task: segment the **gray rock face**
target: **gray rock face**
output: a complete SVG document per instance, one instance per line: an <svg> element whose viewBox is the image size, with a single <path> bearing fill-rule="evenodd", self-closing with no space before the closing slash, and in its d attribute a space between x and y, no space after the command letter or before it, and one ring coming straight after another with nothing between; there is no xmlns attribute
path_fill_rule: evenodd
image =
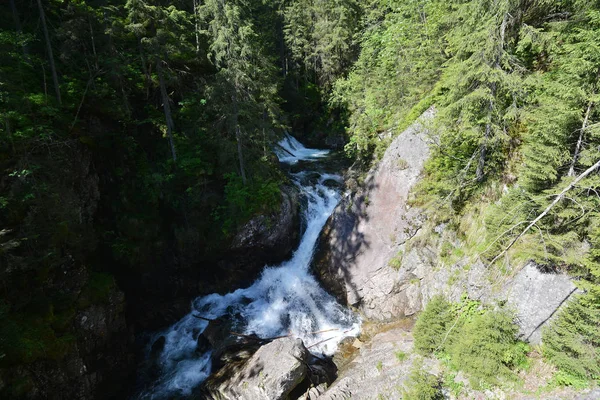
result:
<svg viewBox="0 0 600 400"><path fill-rule="evenodd" d="M541 327L553 317L558 309L576 292L577 288L567 275L561 274L543 273L536 268L535 264L531 263L525 266L516 276L505 285L501 298L506 298L508 302L516 311L521 333L523 339L535 344L541 342Z"/></svg>
<svg viewBox="0 0 600 400"><path fill-rule="evenodd" d="M293 188L285 186L282 190L282 200L280 208L278 212L271 215L260 215L252 219L243 227L238 232L234 239L231 247L234 251L247 248L260 249L271 249L279 247L293 247L298 237L298 223L295 221L299 218L298 197L298 192Z"/></svg>
<svg viewBox="0 0 600 400"><path fill-rule="evenodd" d="M471 298L489 302L500 300L505 301L516 311L522 338L537 344L541 339L541 328L576 289L566 274L543 273L530 263L521 269L515 269L511 277L493 276L483 263L462 258L451 262L442 257L442 243L449 243L460 248L460 241L442 225L427 233L421 231L424 217L419 209L408 205L411 190L418 181L425 162L429 155L427 122L433 118L434 110L430 109L415 123L393 141L378 166L370 172L361 191L353 195L347 195L328 222L321 238L321 247L316 260L314 271L324 286L343 302L357 306L368 318L381 321L412 315L423 309L430 298L437 294L442 294L452 301L458 301L465 292ZM438 236L438 245L413 245L425 234ZM404 244L414 238L409 247Z"/></svg>
<svg viewBox="0 0 600 400"><path fill-rule="evenodd" d="M413 341L410 333L401 329L394 329L389 331L377 334L367 345L360 350L360 354L352 362L341 374L339 379L322 395L317 399L322 400L354 400L383 398L393 400L402 398L401 391L403 384L409 376L413 362L419 356L412 354L413 346ZM434 360L426 359L424 368L434 374L439 374L439 364Z"/></svg>
<svg viewBox="0 0 600 400"><path fill-rule="evenodd" d="M225 367L223 373L229 378L213 386L207 388L209 398L224 400L259 400L268 399L272 400L285 399L307 376L307 365L309 353L300 339L282 338L261 347L240 369L233 366Z"/></svg>
<svg viewBox="0 0 600 400"><path fill-rule="evenodd" d="M420 118L421 123L415 123L393 141L379 164L367 177L362 191L353 196L348 195L340 204L326 226L321 242L322 246L315 271L327 287L343 302L359 306L368 318L387 319L400 315L402 298L394 296L398 291L397 271L387 264L398 252L399 246L417 233L422 223L419 210L410 208L407 203L410 191L417 182L429 153L427 130L422 124L432 119L435 110L431 109Z"/></svg>

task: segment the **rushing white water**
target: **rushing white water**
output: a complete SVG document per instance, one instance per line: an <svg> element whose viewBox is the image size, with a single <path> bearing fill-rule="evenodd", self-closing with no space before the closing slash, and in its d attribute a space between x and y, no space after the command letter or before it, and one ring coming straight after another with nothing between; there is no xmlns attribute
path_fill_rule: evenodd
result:
<svg viewBox="0 0 600 400"><path fill-rule="evenodd" d="M305 161L310 161L324 157L329 153L329 150L311 149L304 146L294 137L286 134L286 135L279 143L277 148L275 148L275 153L281 162L291 164L302 160Z"/></svg>
<svg viewBox="0 0 600 400"><path fill-rule="evenodd" d="M308 175L315 176L315 171L292 174L293 180L307 200L307 206L304 212L306 228L298 248L291 259L277 266L267 266L258 280L251 286L225 295L213 294L195 299L192 306L192 312L164 331L155 335L165 337L165 345L160 357L161 378L139 397L146 398L164 398L190 395L191 391L209 376L211 369L210 352L198 354L196 349L198 337L209 324L205 321L194 317L193 314L213 319L225 316L235 321L236 330L266 338L289 334L302 339L313 353L333 354L341 340L348 336L356 336L360 328L359 318L337 303L334 298L322 289L310 273L309 268L320 232L339 201L339 192L327 185L327 181L341 181L338 175L318 173L318 179L309 180ZM276 152L281 162L288 163L313 160L328 155L326 150L308 149L290 135L280 142L281 147Z"/></svg>

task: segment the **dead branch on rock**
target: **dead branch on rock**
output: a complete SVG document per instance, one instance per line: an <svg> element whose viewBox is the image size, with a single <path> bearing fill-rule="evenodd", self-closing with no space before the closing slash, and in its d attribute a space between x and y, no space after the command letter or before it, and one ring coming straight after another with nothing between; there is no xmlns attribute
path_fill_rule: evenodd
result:
<svg viewBox="0 0 600 400"><path fill-rule="evenodd" d="M600 167L600 159L597 162L581 174L572 182L558 194L552 203L540 214L532 221L529 224L522 232L511 241L507 247L506 247L495 257L492 260L488 265L488 267L492 266L498 259L508 252L513 245L533 227L543 218L550 212L553 207L557 204L564 198L566 193L574 187L582 180L593 172Z"/></svg>

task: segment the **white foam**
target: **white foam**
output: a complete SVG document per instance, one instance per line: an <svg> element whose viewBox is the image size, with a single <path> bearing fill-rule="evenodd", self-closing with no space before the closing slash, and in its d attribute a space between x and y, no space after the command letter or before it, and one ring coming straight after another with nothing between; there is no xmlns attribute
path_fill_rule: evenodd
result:
<svg viewBox="0 0 600 400"><path fill-rule="evenodd" d="M277 147L274 150L280 162L290 164L296 163L301 160L305 161L309 161L321 158L326 156L329 154L329 150L315 149L307 148L303 145L294 137L286 133L283 139L279 142Z"/></svg>

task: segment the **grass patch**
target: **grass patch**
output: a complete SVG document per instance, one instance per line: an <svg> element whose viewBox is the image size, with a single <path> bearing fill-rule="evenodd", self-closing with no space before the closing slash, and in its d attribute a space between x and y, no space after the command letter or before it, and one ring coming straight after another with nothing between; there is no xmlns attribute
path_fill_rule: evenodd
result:
<svg viewBox="0 0 600 400"><path fill-rule="evenodd" d="M388 263L389 264L387 265L396 270L398 270L402 267L403 252L401 249Z"/></svg>
<svg viewBox="0 0 600 400"><path fill-rule="evenodd" d="M408 356L407 353L404 352L400 350L396 352L395 353L396 359L400 362L402 362L407 359Z"/></svg>

